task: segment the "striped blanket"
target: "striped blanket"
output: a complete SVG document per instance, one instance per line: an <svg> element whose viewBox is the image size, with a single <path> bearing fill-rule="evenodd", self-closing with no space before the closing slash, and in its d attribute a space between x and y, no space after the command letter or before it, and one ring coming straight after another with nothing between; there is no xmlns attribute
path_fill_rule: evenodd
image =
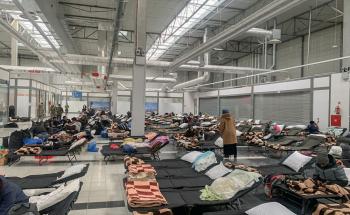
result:
<svg viewBox="0 0 350 215"><path fill-rule="evenodd" d="M132 164L128 166L128 172L131 174L145 173L149 173L156 174L156 172L154 168L155 167L153 167L149 164Z"/></svg>
<svg viewBox="0 0 350 215"><path fill-rule="evenodd" d="M168 204L167 203L167 202L163 195L161 194L158 183L154 180L149 180L151 181L127 181L126 184L127 201L130 206L135 208L146 207L156 207L164 205Z"/></svg>

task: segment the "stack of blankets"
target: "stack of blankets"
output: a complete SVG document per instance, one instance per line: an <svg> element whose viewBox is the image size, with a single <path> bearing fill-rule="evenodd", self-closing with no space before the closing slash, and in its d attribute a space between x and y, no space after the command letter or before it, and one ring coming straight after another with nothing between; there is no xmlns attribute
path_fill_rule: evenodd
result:
<svg viewBox="0 0 350 215"><path fill-rule="evenodd" d="M145 164L144 161L138 158L126 156L124 159L124 164L128 171L128 174L125 186L126 190L128 204L134 208L159 207L167 204L166 200L160 191L159 185L155 178L156 172L154 168L149 164Z"/></svg>

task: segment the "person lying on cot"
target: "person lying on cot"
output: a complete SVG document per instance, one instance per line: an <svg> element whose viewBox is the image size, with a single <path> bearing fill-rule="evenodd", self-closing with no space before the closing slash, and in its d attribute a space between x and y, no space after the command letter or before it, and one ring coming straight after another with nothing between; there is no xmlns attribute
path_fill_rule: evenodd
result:
<svg viewBox="0 0 350 215"><path fill-rule="evenodd" d="M323 182L333 184L337 184L341 186L346 186L348 183L348 179L346 175L343 167L337 164L335 158L331 155L328 154L326 150L324 150L319 152L317 157L316 160L314 179L319 180Z"/></svg>
<svg viewBox="0 0 350 215"><path fill-rule="evenodd" d="M23 203L28 203L29 199L23 192L19 186L9 181L4 177L0 175L0 214L3 215L7 214L10 209L16 204Z"/></svg>

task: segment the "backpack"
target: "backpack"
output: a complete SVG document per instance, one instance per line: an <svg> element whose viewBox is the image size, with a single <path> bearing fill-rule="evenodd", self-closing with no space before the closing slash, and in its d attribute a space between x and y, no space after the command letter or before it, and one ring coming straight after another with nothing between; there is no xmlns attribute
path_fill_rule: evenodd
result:
<svg viewBox="0 0 350 215"><path fill-rule="evenodd" d="M8 148L11 150L9 151L14 151L20 148L24 145L23 140L26 138L31 138L31 136L29 130L27 129L28 130L24 130L16 131L12 132L10 136Z"/></svg>
<svg viewBox="0 0 350 215"><path fill-rule="evenodd" d="M8 215L39 215L39 213L36 204L24 203L14 205L8 212Z"/></svg>

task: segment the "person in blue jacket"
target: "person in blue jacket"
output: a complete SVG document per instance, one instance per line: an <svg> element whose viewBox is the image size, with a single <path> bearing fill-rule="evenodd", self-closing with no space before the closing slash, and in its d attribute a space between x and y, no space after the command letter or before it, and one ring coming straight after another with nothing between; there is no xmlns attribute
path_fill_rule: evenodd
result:
<svg viewBox="0 0 350 215"><path fill-rule="evenodd" d="M11 208L16 204L23 203L28 203L29 199L23 192L20 187L13 183L9 181L4 177L0 175L0 214L2 215L6 215Z"/></svg>

